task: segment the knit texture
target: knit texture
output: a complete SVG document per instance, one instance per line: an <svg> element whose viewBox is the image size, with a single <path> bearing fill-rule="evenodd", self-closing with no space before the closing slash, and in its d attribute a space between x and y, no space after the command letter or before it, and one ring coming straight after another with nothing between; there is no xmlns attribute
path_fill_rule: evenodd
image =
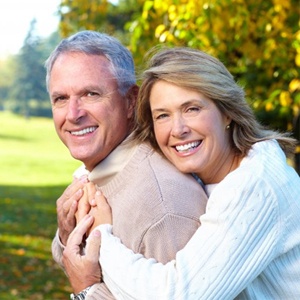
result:
<svg viewBox="0 0 300 300"><path fill-rule="evenodd" d="M177 253L176 259L166 264L157 264L154 259L148 260L124 247L111 233L111 225L100 225L102 239L100 259L106 283L117 299L196 299L258 299L287 300L300 299L300 180L295 170L286 164L286 158L275 140L255 144L236 170L232 172L211 191L205 214L200 217L201 226L183 249Z"/></svg>
<svg viewBox="0 0 300 300"><path fill-rule="evenodd" d="M192 176L182 174L164 158L145 144L140 144L126 166L107 183L100 187L112 208L114 229L114 234L121 239L124 244L135 252L143 253L147 257L155 257L158 261L165 263L175 257L177 251L183 248L200 225L199 216L204 213L207 200L207 196L201 187ZM92 286L85 299L112 299L113 297L103 283ZM52 249L55 260L61 263L62 246L60 245L58 236L54 239ZM93 179L96 184L101 183L101 178L97 179L94 172Z"/></svg>

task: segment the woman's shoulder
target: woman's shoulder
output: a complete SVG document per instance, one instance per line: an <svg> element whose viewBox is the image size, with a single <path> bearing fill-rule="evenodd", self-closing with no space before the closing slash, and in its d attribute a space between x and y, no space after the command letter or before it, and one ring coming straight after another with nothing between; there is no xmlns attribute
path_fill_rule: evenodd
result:
<svg viewBox="0 0 300 300"><path fill-rule="evenodd" d="M220 193L224 193L224 190L230 190L237 191L237 193L248 193L254 195L256 194L256 197L265 198L265 201L273 199L284 199L285 201L289 201L289 199L300 199L300 179L294 168L288 164L285 156L278 143L273 140L255 143L246 157L241 162L240 166L235 170L227 175L224 179L214 190Z"/></svg>

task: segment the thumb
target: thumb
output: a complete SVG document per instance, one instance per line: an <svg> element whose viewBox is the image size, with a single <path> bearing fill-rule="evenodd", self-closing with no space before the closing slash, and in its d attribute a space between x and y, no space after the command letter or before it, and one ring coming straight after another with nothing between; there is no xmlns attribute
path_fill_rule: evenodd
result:
<svg viewBox="0 0 300 300"><path fill-rule="evenodd" d="M98 230L96 229L92 231L87 240L86 249L86 257L88 257L90 261L98 262L100 255L101 237L101 232Z"/></svg>

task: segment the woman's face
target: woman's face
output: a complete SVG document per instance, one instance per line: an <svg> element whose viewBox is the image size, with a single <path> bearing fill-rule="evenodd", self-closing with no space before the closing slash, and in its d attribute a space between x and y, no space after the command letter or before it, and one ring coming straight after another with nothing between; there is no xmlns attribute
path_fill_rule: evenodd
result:
<svg viewBox="0 0 300 300"><path fill-rule="evenodd" d="M195 173L202 179L205 184L216 183L222 180L228 173L231 167L234 155L229 143L229 130L225 127L230 124L231 120L222 114L217 108L214 102L195 91L186 89L164 81L158 81L153 86L150 95L150 103L153 120L155 135L159 146L166 157L181 171L185 173Z"/></svg>

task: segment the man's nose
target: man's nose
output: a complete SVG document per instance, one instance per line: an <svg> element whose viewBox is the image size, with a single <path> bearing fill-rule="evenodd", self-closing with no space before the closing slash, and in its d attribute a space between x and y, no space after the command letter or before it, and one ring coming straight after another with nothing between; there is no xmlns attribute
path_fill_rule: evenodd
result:
<svg viewBox="0 0 300 300"><path fill-rule="evenodd" d="M68 106L67 110L68 109L66 118L71 122L76 123L85 115L85 111L83 106L82 103L79 98L71 97L69 100Z"/></svg>

